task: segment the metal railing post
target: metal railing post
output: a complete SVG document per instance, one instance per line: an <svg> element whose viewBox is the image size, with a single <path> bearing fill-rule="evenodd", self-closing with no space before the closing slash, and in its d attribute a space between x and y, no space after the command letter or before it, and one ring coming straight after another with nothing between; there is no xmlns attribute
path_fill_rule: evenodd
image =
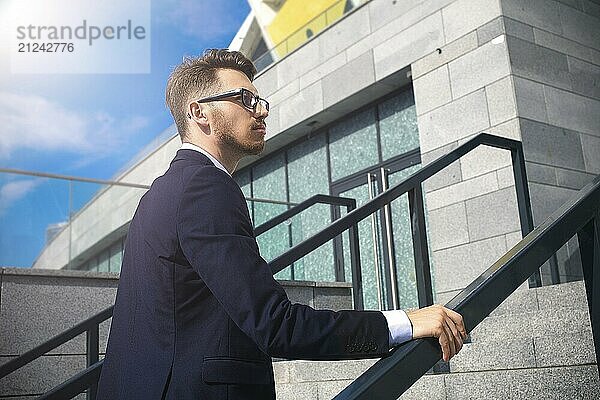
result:
<svg viewBox="0 0 600 400"><path fill-rule="evenodd" d="M352 275L352 285L354 308L356 310L364 310L364 302L362 284L362 275L358 229L358 222L349 228L349 246ZM347 212L349 213L356 208L356 202L354 199L354 203L347 206Z"/></svg>
<svg viewBox="0 0 600 400"><path fill-rule="evenodd" d="M419 304L419 308L425 307L433 304L433 295L428 246L422 190L420 184L408 192L411 226L417 285L417 291Z"/></svg>
<svg viewBox="0 0 600 400"><path fill-rule="evenodd" d="M388 306L391 306L393 310L399 309L399 299L398 282L395 252L393 237L391 202L383 207L384 223L385 239L384 248L386 252L388 261L388 274L390 286L388 292ZM389 170L383 167L380 170L380 177L383 191L388 190L389 186L389 178L388 176Z"/></svg>
<svg viewBox="0 0 600 400"><path fill-rule="evenodd" d="M512 164L513 168L517 200L518 209L521 227L522 237L524 237L534 229L534 224L531 209L531 205L527 179L524 155L522 144L517 141L515 148L511 149ZM542 286L541 277L539 269L529 278L529 287L538 287Z"/></svg>
<svg viewBox="0 0 600 400"><path fill-rule="evenodd" d="M73 179L69 180L68 207L68 229L69 227L68 236L68 251L67 270L72 268L71 261L72 263L72 231L73 209Z"/></svg>
<svg viewBox="0 0 600 400"><path fill-rule="evenodd" d="M591 220L577 233L587 298L596 355L596 359L600 361L600 316L597 314L600 309L600 217L600 211L597 211L593 219Z"/></svg>
<svg viewBox="0 0 600 400"><path fill-rule="evenodd" d="M86 331L86 368L91 366L99 361L99 324L95 324L94 326ZM98 382L94 380L94 383L88 388L86 396L87 400L96 400L96 395Z"/></svg>
<svg viewBox="0 0 600 400"><path fill-rule="evenodd" d="M556 253L550 257L548 261L550 272L550 280L551 280L550 284L554 285L555 284L559 284L560 282L560 276L558 264L558 259Z"/></svg>

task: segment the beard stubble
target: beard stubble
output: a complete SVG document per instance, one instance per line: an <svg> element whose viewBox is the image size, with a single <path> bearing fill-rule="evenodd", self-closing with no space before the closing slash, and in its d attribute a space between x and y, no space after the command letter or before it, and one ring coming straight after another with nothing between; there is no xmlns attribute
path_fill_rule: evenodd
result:
<svg viewBox="0 0 600 400"><path fill-rule="evenodd" d="M220 110L216 109L213 112L218 116L216 117L213 131L217 138L220 144L225 146L240 156L253 155L258 155L264 150L264 140L258 142L254 142L244 138L246 137L240 138L236 137L233 133L233 127L231 123ZM249 132L244 136L248 136Z"/></svg>

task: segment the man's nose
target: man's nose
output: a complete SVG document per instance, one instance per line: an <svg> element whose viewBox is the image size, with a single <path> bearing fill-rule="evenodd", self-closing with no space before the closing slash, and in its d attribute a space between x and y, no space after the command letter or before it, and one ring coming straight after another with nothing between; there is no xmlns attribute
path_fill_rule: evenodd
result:
<svg viewBox="0 0 600 400"><path fill-rule="evenodd" d="M264 105L260 102L257 104L256 111L256 115L258 119L263 119L267 117L269 113L269 112Z"/></svg>

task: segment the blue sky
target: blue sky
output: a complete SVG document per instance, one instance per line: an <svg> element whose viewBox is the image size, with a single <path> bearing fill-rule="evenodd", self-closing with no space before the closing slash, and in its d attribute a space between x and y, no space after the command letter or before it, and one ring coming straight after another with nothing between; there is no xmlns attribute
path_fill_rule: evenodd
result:
<svg viewBox="0 0 600 400"><path fill-rule="evenodd" d="M39 171L103 179L109 179L144 147L172 124L171 116L164 102L164 90L167 77L174 66L180 63L183 56L200 54L204 48L227 47L249 12L247 0L151 0L151 72L147 74L11 74L9 65L5 57L0 57L0 167ZM0 266L29 266L43 245L45 227L66 217L68 187L64 182L34 180L21 176L0 174ZM80 203L96 189L90 185L75 200ZM0 14L4 11L0 4Z"/></svg>

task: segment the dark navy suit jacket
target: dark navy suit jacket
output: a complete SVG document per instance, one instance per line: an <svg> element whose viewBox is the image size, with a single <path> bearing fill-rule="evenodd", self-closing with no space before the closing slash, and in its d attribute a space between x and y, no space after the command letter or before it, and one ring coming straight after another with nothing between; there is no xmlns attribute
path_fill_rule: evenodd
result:
<svg viewBox="0 0 600 400"><path fill-rule="evenodd" d="M193 150L180 149L164 175L156 179L140 201L129 228L105 359L98 387L98 400L137 399L274 399L275 395L271 357L323 360L381 357L388 354L389 344L387 322L380 312L315 310L308 306L291 303L283 289L273 278L270 268L260 255L244 196L236 182L201 153Z"/></svg>

